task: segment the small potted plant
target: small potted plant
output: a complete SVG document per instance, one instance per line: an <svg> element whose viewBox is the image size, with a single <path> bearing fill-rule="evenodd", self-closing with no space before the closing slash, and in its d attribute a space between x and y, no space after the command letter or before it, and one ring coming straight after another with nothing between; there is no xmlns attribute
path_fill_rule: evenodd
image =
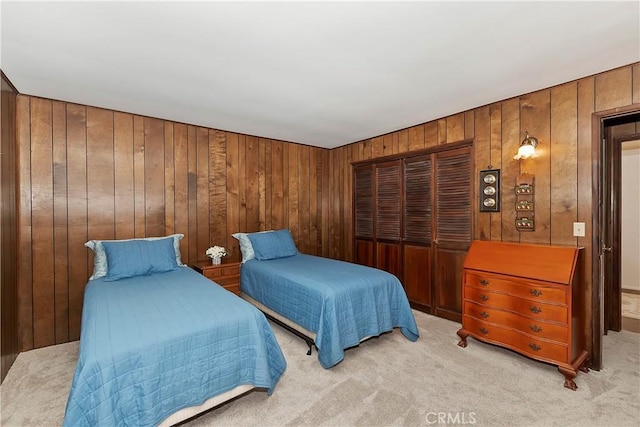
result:
<svg viewBox="0 0 640 427"><path fill-rule="evenodd" d="M214 247L210 247L206 250L206 254L211 260L213 265L219 265L221 262L221 258L227 255L226 249L224 247L220 246L212 246Z"/></svg>

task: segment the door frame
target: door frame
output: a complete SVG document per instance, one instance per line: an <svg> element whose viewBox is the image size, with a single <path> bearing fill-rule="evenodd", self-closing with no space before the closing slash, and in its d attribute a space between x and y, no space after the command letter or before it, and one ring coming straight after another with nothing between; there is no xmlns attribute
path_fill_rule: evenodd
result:
<svg viewBox="0 0 640 427"><path fill-rule="evenodd" d="M604 125L605 120L640 114L640 105L635 104L628 106L603 111L592 114L592 206L593 213L592 220L592 264L591 281L592 285L591 300L592 327L591 352L590 356L592 368L598 370L602 368L602 339L604 332L604 282L602 278L601 258L603 254L603 244L602 240L604 224L602 222L602 200L606 195L610 195L611 188L605 188L603 174L606 170L603 164L602 153L605 148L605 144L614 142L605 140ZM616 221L615 225L619 227L619 221Z"/></svg>

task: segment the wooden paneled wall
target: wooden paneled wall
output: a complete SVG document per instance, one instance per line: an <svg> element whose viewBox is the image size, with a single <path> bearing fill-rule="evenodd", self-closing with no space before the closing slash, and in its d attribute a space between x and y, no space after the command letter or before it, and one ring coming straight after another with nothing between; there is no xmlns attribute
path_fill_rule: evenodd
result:
<svg viewBox="0 0 640 427"><path fill-rule="evenodd" d="M184 233L181 249L185 264L205 257L204 252L211 244L224 245L235 259L239 258L238 243L230 234L240 231L290 228L300 251L312 254L327 254L322 232L328 213L328 150L216 130L80 105L20 95L17 106L20 154L20 335L22 351L78 339L84 287L92 270L92 253L82 245L89 239L118 239Z"/></svg>
<svg viewBox="0 0 640 427"><path fill-rule="evenodd" d="M411 151L472 138L475 146L474 233L475 239L542 244L585 246L586 294L591 295L593 201L592 196L592 113L604 111L640 103L640 62L593 76L488 105L332 150L331 155L332 194L334 198L330 214L330 256L353 261L352 189L351 162ZM535 174L535 232L518 232L515 228L514 194L513 189L517 175L526 172ZM477 205L479 197L477 187L478 171L490 168L501 168L501 211L496 213L480 213ZM520 161L512 160L526 131L539 139L540 158ZM572 222L586 223L586 237L577 238L572 236Z"/></svg>
<svg viewBox="0 0 640 427"><path fill-rule="evenodd" d="M182 254L186 263L203 257L204 251L211 244L224 244L238 258L237 242L229 235L234 232L290 227L301 252L353 261L351 162L396 154L473 138L475 147L475 173L490 167L502 169L502 212L480 213L475 205L474 235L477 239L586 246L586 270L591 272L592 203L591 126L592 113L640 103L640 63L478 108L338 148L327 150L96 108L26 96L18 96L17 111L19 150L19 296L20 338L22 351L79 338L83 288L91 272L92 256L82 244L88 240L183 233ZM527 233L515 231L512 184L521 171L536 174L536 231ZM519 162L512 160L526 129L540 140L541 158ZM572 237L572 222L586 222L586 237ZM592 293L589 273L586 293ZM474 203L479 199L475 188Z"/></svg>
<svg viewBox="0 0 640 427"><path fill-rule="evenodd" d="M17 252L18 248L17 193L16 102L17 92L2 72L1 74L1 101L0 114L1 118L0 171L1 190L0 195L1 217L0 240L0 267L1 335L0 350L1 358L0 382L3 381L9 369L15 360L20 350L18 336L18 276L17 272L18 264Z"/></svg>
<svg viewBox="0 0 640 427"><path fill-rule="evenodd" d="M592 113L604 111L640 103L640 64L634 64L600 74L478 108L335 149L331 153L332 190L341 197L331 208L331 256L352 260L351 189L351 162L417 150L474 137L476 180L480 170L491 168L501 169L502 185L502 210L497 213L481 213L475 209L475 239L533 243L589 246L592 205L591 147ZM532 232L518 232L514 225L515 216L513 187L517 175L526 172L535 174L536 186L536 230ZM539 158L520 161L512 160L526 130L539 139ZM587 235L583 238L572 237L572 222L587 222ZM474 201L478 203L477 188L474 188Z"/></svg>

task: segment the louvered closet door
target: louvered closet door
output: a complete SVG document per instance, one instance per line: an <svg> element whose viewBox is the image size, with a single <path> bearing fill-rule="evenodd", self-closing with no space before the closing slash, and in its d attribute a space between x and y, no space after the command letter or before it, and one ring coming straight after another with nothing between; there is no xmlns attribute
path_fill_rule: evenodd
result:
<svg viewBox="0 0 640 427"><path fill-rule="evenodd" d="M375 266L396 275L402 281L401 233L402 219L402 185L401 176L402 164L399 160L375 165L375 227L374 231L375 237Z"/></svg>
<svg viewBox="0 0 640 427"><path fill-rule="evenodd" d="M430 312L432 304L431 279L432 251L431 247L432 235L432 155L424 155L404 160L404 196L403 219L404 263L404 284L408 299L413 303L419 304L421 309Z"/></svg>
<svg viewBox="0 0 640 427"><path fill-rule="evenodd" d="M374 250L374 196L373 165L362 165L354 168L354 199L353 203L354 209L355 251L355 262L364 265L375 267Z"/></svg>
<svg viewBox="0 0 640 427"><path fill-rule="evenodd" d="M471 147L466 147L435 154L434 174L435 178L435 201L436 209L434 238L434 302L436 315L458 321L461 321L462 285L462 270L464 259L471 243L471 209L472 205L471 198L472 187L471 174Z"/></svg>
<svg viewBox="0 0 640 427"><path fill-rule="evenodd" d="M432 150L397 160L355 165L354 170L354 205L355 262L376 267L394 273L402 282L412 307L442 317L457 321L461 320L462 265L471 241L471 201L472 181L471 146L457 147L438 146Z"/></svg>

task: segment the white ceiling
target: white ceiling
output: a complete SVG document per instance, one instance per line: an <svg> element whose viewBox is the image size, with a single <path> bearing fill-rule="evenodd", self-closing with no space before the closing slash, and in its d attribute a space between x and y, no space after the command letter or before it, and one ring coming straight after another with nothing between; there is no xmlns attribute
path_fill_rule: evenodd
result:
<svg viewBox="0 0 640 427"><path fill-rule="evenodd" d="M281 2L1 2L1 68L20 93L90 105L247 134L329 148L347 144L635 62L640 60L640 1L619 2Z"/></svg>

